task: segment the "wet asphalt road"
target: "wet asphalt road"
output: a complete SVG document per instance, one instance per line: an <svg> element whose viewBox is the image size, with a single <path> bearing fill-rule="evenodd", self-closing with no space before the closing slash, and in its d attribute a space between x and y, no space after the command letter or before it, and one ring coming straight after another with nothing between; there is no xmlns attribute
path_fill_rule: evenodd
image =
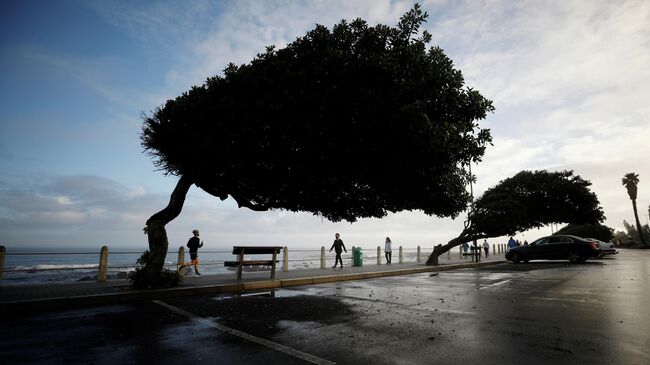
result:
<svg viewBox="0 0 650 365"><path fill-rule="evenodd" d="M650 364L650 251L628 250L615 257L578 264L563 262L534 262L527 264L506 264L428 274L413 275L276 290L275 295L209 296L52 312L3 318L0 328L0 359L7 364L33 363L156 364L200 363L291 364L325 363L388 364L552 364Z"/></svg>

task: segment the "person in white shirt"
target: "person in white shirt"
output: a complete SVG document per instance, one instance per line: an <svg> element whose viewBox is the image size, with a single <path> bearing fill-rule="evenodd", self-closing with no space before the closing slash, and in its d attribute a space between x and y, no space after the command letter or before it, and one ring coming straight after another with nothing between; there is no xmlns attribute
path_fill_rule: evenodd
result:
<svg viewBox="0 0 650 365"><path fill-rule="evenodd" d="M485 253L485 257L487 258L489 254L489 244L485 238L484 241L482 245Z"/></svg>
<svg viewBox="0 0 650 365"><path fill-rule="evenodd" d="M392 243L389 237L386 237L385 246L385 254L386 262L387 264L391 264L392 250L391 245Z"/></svg>

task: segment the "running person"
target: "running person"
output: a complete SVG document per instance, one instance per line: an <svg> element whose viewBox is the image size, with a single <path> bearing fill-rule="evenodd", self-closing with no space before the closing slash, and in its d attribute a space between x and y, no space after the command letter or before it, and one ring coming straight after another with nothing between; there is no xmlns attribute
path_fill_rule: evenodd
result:
<svg viewBox="0 0 650 365"><path fill-rule="evenodd" d="M190 257L191 261L187 263L182 264L179 268L179 270L186 266L194 266L196 276L197 275L201 275L198 270L199 261L198 256L198 248L203 247L203 241L199 241L199 231L196 229L192 231L193 235L188 241L187 246L190 250Z"/></svg>

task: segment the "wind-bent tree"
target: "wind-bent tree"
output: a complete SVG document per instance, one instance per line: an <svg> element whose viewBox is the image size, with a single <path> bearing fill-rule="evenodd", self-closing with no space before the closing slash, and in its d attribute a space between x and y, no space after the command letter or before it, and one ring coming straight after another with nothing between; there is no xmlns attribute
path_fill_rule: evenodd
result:
<svg viewBox="0 0 650 365"><path fill-rule="evenodd" d="M614 235L614 230L607 226L599 224L569 224L561 229L555 233L560 234L573 235L585 238L594 238L600 240L604 242L610 242Z"/></svg>
<svg viewBox="0 0 650 365"><path fill-rule="evenodd" d="M464 229L459 236L451 240L445 245L436 245L426 264L437 264L439 256L450 249L463 243L485 238L516 234L515 233L556 223L594 224L604 221L604 215L596 195L588 189L591 183L578 176L574 176L572 171L550 172L543 170L539 171L522 171L489 189L475 201L474 208L469 214Z"/></svg>
<svg viewBox="0 0 650 365"><path fill-rule="evenodd" d="M342 21L330 30L320 25L280 50L269 47L249 64L238 66L230 64L221 76L212 77L156 110L151 116L145 116L142 137L143 148L155 157L155 164L165 172L180 177L167 207L146 222L151 257L148 275L160 272L168 246L165 225L180 214L186 193L192 184L223 200L230 196L239 206L258 211L277 209L310 212L333 221L346 220L352 222L361 217L383 217L389 212L421 210L430 215L456 217L470 200L465 187L471 177L464 167L471 161L480 161L486 145L492 141L489 130L481 129L477 122L493 110L492 103L475 90L465 87L462 75L439 47L426 48L432 37L425 31L418 36L420 26L428 16L416 6L404 15L395 28L382 25L371 27L363 20Z"/></svg>
<svg viewBox="0 0 650 365"><path fill-rule="evenodd" d="M632 203L635 219L636 224L637 232L639 232L639 237L642 243L645 245L647 244L646 240L644 236L641 232L643 232L641 226L639 218L636 204L637 194L639 179L639 175L635 173L631 172L624 175L622 179L622 184L626 187L627 191Z"/></svg>

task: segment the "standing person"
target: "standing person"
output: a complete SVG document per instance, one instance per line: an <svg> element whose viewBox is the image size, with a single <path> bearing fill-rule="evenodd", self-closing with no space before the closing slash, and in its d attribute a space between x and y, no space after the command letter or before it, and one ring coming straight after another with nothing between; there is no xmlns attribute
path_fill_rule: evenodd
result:
<svg viewBox="0 0 650 365"><path fill-rule="evenodd" d="M464 244L463 242L462 249L463 247L463 251L466 255L468 253L469 245L466 241Z"/></svg>
<svg viewBox="0 0 650 365"><path fill-rule="evenodd" d="M194 266L195 274L200 276L201 275L198 270L199 261L198 256L198 248L203 247L203 241L199 241L199 231L196 229L192 231L193 235L189 240L186 246L190 249L190 257L191 261L180 266L179 270L186 266Z"/></svg>
<svg viewBox="0 0 650 365"><path fill-rule="evenodd" d="M517 246L516 242L511 235L508 242L508 248L509 250L515 248Z"/></svg>
<svg viewBox="0 0 650 365"><path fill-rule="evenodd" d="M489 244L485 238L484 241L482 245L485 253L485 257L487 258L489 254Z"/></svg>
<svg viewBox="0 0 650 365"><path fill-rule="evenodd" d="M385 254L386 262L387 264L391 264L392 252L392 243L389 237L386 237L385 246Z"/></svg>
<svg viewBox="0 0 650 365"><path fill-rule="evenodd" d="M335 234L335 239L332 246L329 251L331 252L333 248L334 249L336 253L335 265L331 268L336 268L338 263L340 262L340 267L343 268L343 264L341 256L342 249L343 250L347 253L347 251L343 242L340 238L339 232Z"/></svg>

